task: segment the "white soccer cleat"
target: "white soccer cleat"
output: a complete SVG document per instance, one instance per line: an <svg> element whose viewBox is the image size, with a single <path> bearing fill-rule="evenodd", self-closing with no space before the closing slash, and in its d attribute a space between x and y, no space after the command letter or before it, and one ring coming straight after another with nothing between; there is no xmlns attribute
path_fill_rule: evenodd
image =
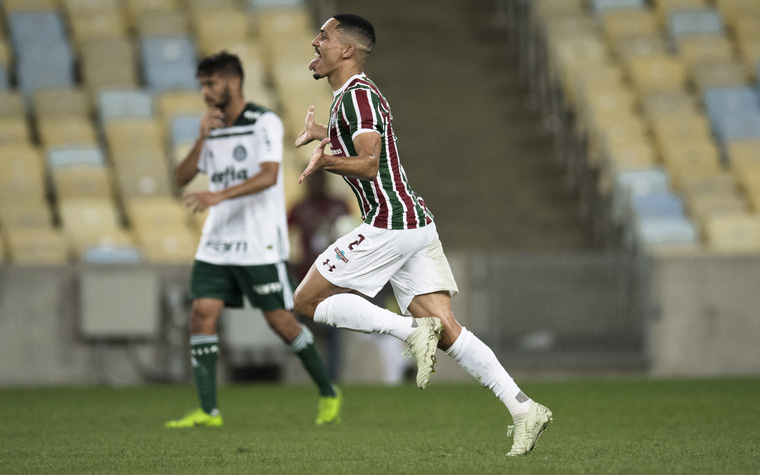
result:
<svg viewBox="0 0 760 475"><path fill-rule="evenodd" d="M444 326L438 317L424 317L416 319L418 327L409 338L407 342L409 346L403 354L416 359L418 368L417 379L417 385L420 389L424 389L430 385L430 379L432 374L434 374L434 366L436 362L435 352Z"/></svg>
<svg viewBox="0 0 760 475"><path fill-rule="evenodd" d="M514 416L514 425L508 427L508 436L513 435L513 444L511 450L505 455L510 456L514 456L526 454L534 449L538 439L543 432L548 429L548 424L553 422L552 412L546 407L531 400L531 405L528 412Z"/></svg>

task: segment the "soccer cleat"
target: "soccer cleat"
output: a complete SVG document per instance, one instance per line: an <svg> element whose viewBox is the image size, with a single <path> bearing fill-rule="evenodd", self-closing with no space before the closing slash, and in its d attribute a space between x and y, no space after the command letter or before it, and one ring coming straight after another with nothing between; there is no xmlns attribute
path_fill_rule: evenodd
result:
<svg viewBox="0 0 760 475"><path fill-rule="evenodd" d="M199 408L189 413L180 419L166 422L164 427L171 428L182 428L205 427L219 427L223 426L223 420L221 414L216 410L211 412L215 415L207 414L203 409Z"/></svg>
<svg viewBox="0 0 760 475"><path fill-rule="evenodd" d="M526 454L534 449L538 439L543 432L548 429L548 424L553 422L552 413L548 408L531 400L530 410L526 413L514 416L514 425L509 426L507 436L513 436L513 444L511 450L505 455L510 456L514 456Z"/></svg>
<svg viewBox="0 0 760 475"><path fill-rule="evenodd" d="M336 386L334 386L336 396L321 396L319 399L318 408L318 412L315 424L319 425L338 424L341 420L341 409L343 398L341 390Z"/></svg>
<svg viewBox="0 0 760 475"><path fill-rule="evenodd" d="M430 385L430 379L432 374L434 374L434 366L436 362L435 352L440 339L443 326L439 318L435 317L426 317L417 319L418 328L412 333L407 342L409 346L403 355L416 358L418 369L416 382L419 389L424 389Z"/></svg>

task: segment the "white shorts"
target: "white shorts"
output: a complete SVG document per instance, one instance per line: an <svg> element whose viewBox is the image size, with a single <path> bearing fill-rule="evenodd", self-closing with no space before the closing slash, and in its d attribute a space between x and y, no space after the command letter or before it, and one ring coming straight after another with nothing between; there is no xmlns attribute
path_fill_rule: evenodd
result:
<svg viewBox="0 0 760 475"><path fill-rule="evenodd" d="M373 298L389 280L402 313L406 313L409 305L415 296L440 291L448 291L453 298L458 290L454 277L443 251L434 223L421 228L406 230L387 230L364 224L339 239L325 250L314 262L321 275L334 285L354 290Z"/></svg>

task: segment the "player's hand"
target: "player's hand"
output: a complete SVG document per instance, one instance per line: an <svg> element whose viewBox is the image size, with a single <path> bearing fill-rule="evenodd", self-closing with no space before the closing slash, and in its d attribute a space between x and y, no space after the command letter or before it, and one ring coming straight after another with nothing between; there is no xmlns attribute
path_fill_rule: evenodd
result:
<svg viewBox="0 0 760 475"><path fill-rule="evenodd" d="M312 156L306 168L299 178L297 183L301 184L305 178L323 167L326 155L325 150L326 146L331 142L329 137L322 140L315 148Z"/></svg>
<svg viewBox="0 0 760 475"><path fill-rule="evenodd" d="M318 125L315 120L314 113L315 106L311 105L308 109L305 121L305 125L303 131L296 137L295 146L297 148L307 144L318 138L317 129Z"/></svg>
<svg viewBox="0 0 760 475"><path fill-rule="evenodd" d="M201 137L207 138L212 130L226 126L225 125L224 114L222 110L215 106L210 106L202 117L201 119L200 132Z"/></svg>
<svg viewBox="0 0 760 475"><path fill-rule="evenodd" d="M215 205L223 201L220 195L216 193L208 191L202 191L200 192L193 192L183 195L186 207L191 209L195 213L202 212L211 206Z"/></svg>

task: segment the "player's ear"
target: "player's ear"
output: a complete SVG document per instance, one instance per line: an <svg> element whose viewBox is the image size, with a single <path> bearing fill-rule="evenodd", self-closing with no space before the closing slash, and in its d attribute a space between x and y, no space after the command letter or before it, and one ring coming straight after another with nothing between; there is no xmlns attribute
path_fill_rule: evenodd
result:
<svg viewBox="0 0 760 475"><path fill-rule="evenodd" d="M355 46L352 44L345 44L342 53L342 58L346 59L351 57L354 54L355 50Z"/></svg>

